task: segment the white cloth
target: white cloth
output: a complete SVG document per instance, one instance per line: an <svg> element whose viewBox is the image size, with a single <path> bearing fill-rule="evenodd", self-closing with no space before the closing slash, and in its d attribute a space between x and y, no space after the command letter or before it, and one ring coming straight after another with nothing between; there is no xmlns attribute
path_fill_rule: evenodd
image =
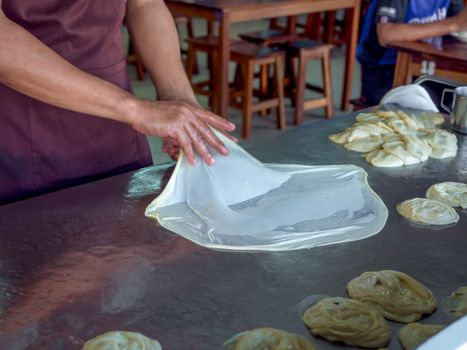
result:
<svg viewBox="0 0 467 350"><path fill-rule="evenodd" d="M380 103L381 105L388 104L396 104L403 107L427 111L439 112L438 108L436 107L428 93L424 88L419 85L414 84L410 84L393 89L388 92L382 99Z"/></svg>
<svg viewBox="0 0 467 350"><path fill-rule="evenodd" d="M384 204L368 185L366 171L353 165L331 166L314 166L262 164L237 145L222 135L217 134L230 150L230 155L226 157L215 154L215 166L206 166L199 158L196 167L190 166L182 154L165 189L146 209L146 215L157 219L162 226L198 244L211 248L233 250L290 250L362 239L378 233L384 226L388 215Z"/></svg>

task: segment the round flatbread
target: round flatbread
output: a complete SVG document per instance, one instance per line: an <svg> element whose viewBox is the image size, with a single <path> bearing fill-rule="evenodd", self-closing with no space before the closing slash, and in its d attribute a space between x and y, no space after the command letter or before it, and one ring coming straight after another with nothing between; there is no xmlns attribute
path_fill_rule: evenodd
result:
<svg viewBox="0 0 467 350"><path fill-rule="evenodd" d="M83 346L81 350L162 350L162 348L158 341L149 338L139 333L134 332L116 331L111 331L98 336L86 342Z"/></svg>
<svg viewBox="0 0 467 350"><path fill-rule="evenodd" d="M350 281L347 285L347 291L350 297L373 306L387 319L399 322L407 323L417 321L425 314L430 314L437 308L437 302L431 291L419 282L405 273L389 270L383 270L375 272L366 272Z"/></svg>
<svg viewBox="0 0 467 350"><path fill-rule="evenodd" d="M339 341L349 345L368 348L380 348L388 343L390 336L390 330L388 324L377 310L371 305L347 298L336 297L334 298L327 298L319 301L305 312L303 316L303 321L309 328L312 334L322 337L332 342Z"/></svg>
<svg viewBox="0 0 467 350"><path fill-rule="evenodd" d="M455 318L460 318L467 314L467 286L465 287L461 287L454 292L448 297L444 298L442 301L442 310L447 314Z"/></svg>
<svg viewBox="0 0 467 350"><path fill-rule="evenodd" d="M414 350L420 345L437 333L441 331L445 327L444 325L426 324L414 323L410 323L400 329L399 334L399 338L402 345L405 350Z"/></svg>
<svg viewBox="0 0 467 350"><path fill-rule="evenodd" d="M239 334L230 339L223 345L222 350L258 350L262 349L273 350L317 350L310 341L299 335L272 328L258 328L252 330L246 331Z"/></svg>
<svg viewBox="0 0 467 350"><path fill-rule="evenodd" d="M409 220L419 224L432 225L445 225L457 223L459 219L459 215L457 213L451 206L436 200L421 198L416 198L407 200L397 205L397 211L403 216Z"/></svg>
<svg viewBox="0 0 467 350"><path fill-rule="evenodd" d="M453 207L460 207L463 209L467 209L467 184L463 183L455 182L441 182L443 183L434 184L427 190L426 195L427 198L439 201L444 203Z"/></svg>

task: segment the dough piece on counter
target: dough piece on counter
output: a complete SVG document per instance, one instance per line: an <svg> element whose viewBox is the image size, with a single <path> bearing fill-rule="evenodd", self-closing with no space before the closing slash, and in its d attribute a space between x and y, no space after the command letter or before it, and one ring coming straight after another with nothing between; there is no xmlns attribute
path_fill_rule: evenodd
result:
<svg viewBox="0 0 467 350"><path fill-rule="evenodd" d="M417 122L420 128L424 128L429 129L433 128L444 123L444 119L443 115L439 113L427 112L426 113L418 114L410 116Z"/></svg>
<svg viewBox="0 0 467 350"><path fill-rule="evenodd" d="M447 158L456 156L458 148L457 143L457 139L455 135L445 130L439 129L428 129L422 131L419 136L422 141L428 146L432 149L430 157L434 158L439 159Z"/></svg>
<svg viewBox="0 0 467 350"><path fill-rule="evenodd" d="M399 338L402 345L405 350L414 350L420 345L440 331L445 327L444 325L411 323L400 329L399 334Z"/></svg>
<svg viewBox="0 0 467 350"><path fill-rule="evenodd" d="M455 210L451 206L436 200L421 198L414 198L398 204L396 208L400 214L409 220L419 224L432 225L447 225L457 223L459 220L459 216Z"/></svg>
<svg viewBox="0 0 467 350"><path fill-rule="evenodd" d="M437 200L453 207L460 207L463 209L467 209L467 184L463 183L455 182L445 182L441 183L435 184L428 189L425 196L429 199Z"/></svg>
<svg viewBox="0 0 467 350"><path fill-rule="evenodd" d="M329 140L330 140L335 143L340 144L344 144L348 142L348 139L350 132L346 130L346 131L340 133L334 134L329 136Z"/></svg>
<svg viewBox="0 0 467 350"><path fill-rule="evenodd" d="M139 333L134 332L116 331L111 331L98 336L86 342L83 346L81 350L162 350L162 348L158 341L149 338Z"/></svg>
<svg viewBox="0 0 467 350"><path fill-rule="evenodd" d="M430 147L420 140L417 136L413 135L405 135L404 134L403 139L405 143L406 144L405 149L415 157L419 159L419 160L423 162L427 160L429 157L432 151Z"/></svg>
<svg viewBox="0 0 467 350"><path fill-rule="evenodd" d="M341 341L348 345L369 348L377 348L385 346L388 342L390 337L390 329L386 321L377 310L372 306L359 301L346 298L336 297L322 299L305 311L303 318L303 322L309 327L312 334L322 337L330 341Z"/></svg>
<svg viewBox="0 0 467 350"><path fill-rule="evenodd" d="M270 350L317 350L310 341L299 335L272 328L258 328L252 330L246 331L239 334L230 339L223 345L222 350L261 350L265 349Z"/></svg>
<svg viewBox="0 0 467 350"><path fill-rule="evenodd" d="M402 160L404 165L410 165L420 163L419 159L415 157L405 149L405 145L404 142L400 141L389 141L391 142L386 142L383 146L384 151L389 154L391 154L401 159Z"/></svg>
<svg viewBox="0 0 467 350"><path fill-rule="evenodd" d="M382 150L376 150L374 151L369 153L365 155L365 159L371 164L377 167L399 167L404 165L404 162L399 158Z"/></svg>
<svg viewBox="0 0 467 350"><path fill-rule="evenodd" d="M459 288L453 293L448 297L444 298L442 302L442 310L447 314L455 318L460 318L467 315L467 286Z"/></svg>
<svg viewBox="0 0 467 350"><path fill-rule="evenodd" d="M425 314L430 314L436 309L437 303L433 294L429 289L413 278L404 273L391 270L384 270L375 272L366 272L347 283L347 291L350 297L373 306L387 319L405 323L417 321Z"/></svg>
<svg viewBox="0 0 467 350"><path fill-rule="evenodd" d="M383 143L381 137L377 136L372 136L372 137L361 139L354 140L344 145L345 148L352 151L360 152L365 153L373 151L378 149Z"/></svg>
<svg viewBox="0 0 467 350"><path fill-rule="evenodd" d="M417 121L415 120L410 116L404 112L399 110L396 113L398 116L404 123L408 129L413 130L418 130L420 127Z"/></svg>

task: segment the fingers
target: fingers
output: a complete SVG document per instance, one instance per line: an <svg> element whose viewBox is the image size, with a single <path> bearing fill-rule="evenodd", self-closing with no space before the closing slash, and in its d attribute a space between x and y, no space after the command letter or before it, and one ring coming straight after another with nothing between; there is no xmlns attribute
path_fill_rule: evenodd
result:
<svg viewBox="0 0 467 350"><path fill-rule="evenodd" d="M197 107L196 109L195 107L195 113L197 117L201 119L206 123L221 131L226 131L230 132L235 130L235 124L232 123L225 119L220 117L213 113L205 110L201 108Z"/></svg>
<svg viewBox="0 0 467 350"><path fill-rule="evenodd" d="M178 132L177 139L177 140L183 151L190 165L196 165L196 161L194 152L191 140L190 138L185 131L184 128L180 128Z"/></svg>
<svg viewBox="0 0 467 350"><path fill-rule="evenodd" d="M196 128L196 127L189 125L185 127L185 130L192 142L193 147L198 155L202 158L205 163L209 165L213 165L215 162L204 141L204 139L201 135Z"/></svg>
<svg viewBox="0 0 467 350"><path fill-rule="evenodd" d="M208 143L210 145L218 152L223 155L228 155L229 151L225 146L206 124L205 124L201 121L197 123L193 123L196 129L200 134Z"/></svg>

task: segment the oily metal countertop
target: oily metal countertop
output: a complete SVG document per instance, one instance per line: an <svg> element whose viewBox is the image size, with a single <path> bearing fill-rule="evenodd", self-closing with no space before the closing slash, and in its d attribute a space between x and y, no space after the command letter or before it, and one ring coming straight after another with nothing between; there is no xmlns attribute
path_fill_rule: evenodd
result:
<svg viewBox="0 0 467 350"><path fill-rule="evenodd" d="M168 165L152 167L0 207L0 349L16 350L23 349L78 350L84 341L106 331L115 330L137 331L159 340L165 350L217 350L230 337L241 331L258 327L274 327L309 336L319 349L342 349L346 347L327 343L310 336L298 313L298 305L307 295L316 294L345 297L345 285L352 278L368 270L395 269L410 274L431 288L439 300L461 286L467 285L467 211L459 211L460 219L458 225L447 227L426 227L410 223L396 213L395 206L398 202L414 197L423 197L426 189L434 183L444 181L467 181L467 137L458 133L459 151L456 158L441 160L430 159L422 164L392 169L376 168L367 164L361 156L327 140L328 135L342 130L352 124L355 114L293 129L276 138L256 143L246 149L263 162L319 165L338 164L354 164L366 169L370 186L381 196L390 211L388 221L382 232L365 240L291 252L259 253L219 252L200 247L158 226L144 215L144 209L162 189L173 169ZM451 319L439 310L422 322L435 323L450 323ZM391 322L392 338L388 349L400 349L396 331L402 326Z"/></svg>

